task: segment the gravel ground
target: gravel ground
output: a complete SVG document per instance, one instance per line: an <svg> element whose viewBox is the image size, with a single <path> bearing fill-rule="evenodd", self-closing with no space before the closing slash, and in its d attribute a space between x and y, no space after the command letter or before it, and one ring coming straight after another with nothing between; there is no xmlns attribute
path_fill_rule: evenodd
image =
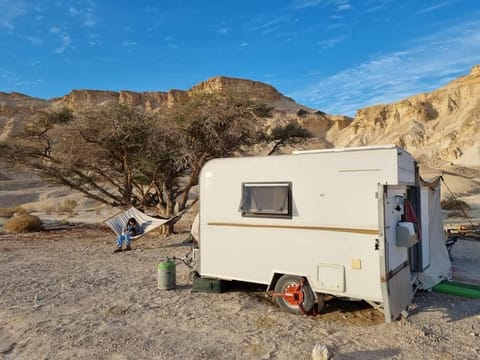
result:
<svg viewBox="0 0 480 360"><path fill-rule="evenodd" d="M261 290L238 288L222 294L194 293L188 275L189 269L181 263L177 265L177 289L166 291L157 289L157 263L169 256L181 257L190 251L189 246L181 243L188 235L184 233L162 239L149 233L134 244L134 251L113 254L114 240L111 232L103 228L85 227L21 235L0 234L0 358L5 359L309 359L315 343L329 346L334 359L480 359L480 300L467 299L444 294L421 292L416 294L408 317L389 324L383 323L383 315L362 302L350 302L333 299L327 302L325 313L315 317L297 316L282 312Z"/></svg>

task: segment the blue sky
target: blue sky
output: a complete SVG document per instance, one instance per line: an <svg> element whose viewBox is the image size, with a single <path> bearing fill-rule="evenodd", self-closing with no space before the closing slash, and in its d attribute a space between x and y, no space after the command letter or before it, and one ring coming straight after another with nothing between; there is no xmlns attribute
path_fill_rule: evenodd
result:
<svg viewBox="0 0 480 360"><path fill-rule="evenodd" d="M258 80L272 85L301 104L333 114L353 115L358 108L376 104L393 102L411 95L436 89L454 78L468 73L473 65L480 64L480 0L266 0L154 1L72 0L56 1L0 0L0 91L8 92L15 91L42 98L50 98L65 95L73 89L89 89L151 91L167 91L171 89L187 89L201 81L220 75Z"/></svg>

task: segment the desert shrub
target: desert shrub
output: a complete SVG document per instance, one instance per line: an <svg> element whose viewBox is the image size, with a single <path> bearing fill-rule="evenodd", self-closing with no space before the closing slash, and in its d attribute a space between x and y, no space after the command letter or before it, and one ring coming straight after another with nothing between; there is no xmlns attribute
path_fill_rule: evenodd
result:
<svg viewBox="0 0 480 360"><path fill-rule="evenodd" d="M9 218L10 218L15 214L28 214L28 210L20 206L15 206L17 207L1 208L0 209L0 217Z"/></svg>
<svg viewBox="0 0 480 360"><path fill-rule="evenodd" d="M463 210L461 209L467 210L469 209L469 205L465 202L451 197L441 201L441 205L442 209L447 210Z"/></svg>
<svg viewBox="0 0 480 360"><path fill-rule="evenodd" d="M39 217L31 214L23 213L25 214L20 214L13 217L6 222L4 226L5 230L9 232L16 233L32 232L36 231L40 231L44 229L41 221Z"/></svg>
<svg viewBox="0 0 480 360"><path fill-rule="evenodd" d="M77 206L78 204L76 200L70 199L68 199L58 206L57 211L61 213L65 213L72 214Z"/></svg>
<svg viewBox="0 0 480 360"><path fill-rule="evenodd" d="M14 212L15 212L13 208L0 208L0 217L9 218L13 216Z"/></svg>
<svg viewBox="0 0 480 360"><path fill-rule="evenodd" d="M52 205L50 204L46 204L42 206L42 208L43 212L44 212L49 215L53 213L55 209L56 208Z"/></svg>

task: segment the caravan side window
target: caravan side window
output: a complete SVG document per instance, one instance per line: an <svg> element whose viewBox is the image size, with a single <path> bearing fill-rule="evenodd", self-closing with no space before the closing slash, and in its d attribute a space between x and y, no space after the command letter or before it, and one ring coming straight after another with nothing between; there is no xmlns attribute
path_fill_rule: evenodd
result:
<svg viewBox="0 0 480 360"><path fill-rule="evenodd" d="M242 216L249 217L262 217L285 218L292 218L292 208L291 183L242 183L242 201L241 206Z"/></svg>

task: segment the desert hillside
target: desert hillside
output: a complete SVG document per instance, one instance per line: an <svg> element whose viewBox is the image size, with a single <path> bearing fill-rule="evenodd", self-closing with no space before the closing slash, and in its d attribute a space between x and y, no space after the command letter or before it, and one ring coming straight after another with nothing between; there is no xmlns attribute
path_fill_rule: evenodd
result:
<svg viewBox="0 0 480 360"><path fill-rule="evenodd" d="M480 65L473 67L470 73L453 81L441 88L433 92L416 95L392 104L378 105L359 109L352 123L346 128L339 132L329 134L329 140L337 147L395 143L406 149L425 165L443 166L452 164L468 167L480 168L480 138L478 134L480 130Z"/></svg>
<svg viewBox="0 0 480 360"><path fill-rule="evenodd" d="M200 83L187 90L171 90L167 92L147 92L88 90L74 90L62 97L44 100L17 93L0 93L0 141L4 141L21 128L23 121L43 110L50 110L68 107L74 110L114 103L125 103L155 112L174 106L182 99L198 92L217 92L236 91L274 107L273 116L264 123L268 128L289 122L296 122L310 130L315 137L301 147L314 148L358 146L393 143L404 147L416 157L421 165L422 174L427 177L442 174L450 185L451 190L462 197L476 209L480 207L480 139L480 65L473 67L468 75L459 78L432 92L412 96L396 103L371 106L358 110L354 119L347 116L329 114L298 104L294 100L283 95L273 87L262 82L224 77L215 77ZM33 202L55 197L56 191L47 191L29 175L18 183L11 183L19 177L11 173L0 175L0 206L23 204L28 199ZM31 189L34 194L20 196L20 191Z"/></svg>

